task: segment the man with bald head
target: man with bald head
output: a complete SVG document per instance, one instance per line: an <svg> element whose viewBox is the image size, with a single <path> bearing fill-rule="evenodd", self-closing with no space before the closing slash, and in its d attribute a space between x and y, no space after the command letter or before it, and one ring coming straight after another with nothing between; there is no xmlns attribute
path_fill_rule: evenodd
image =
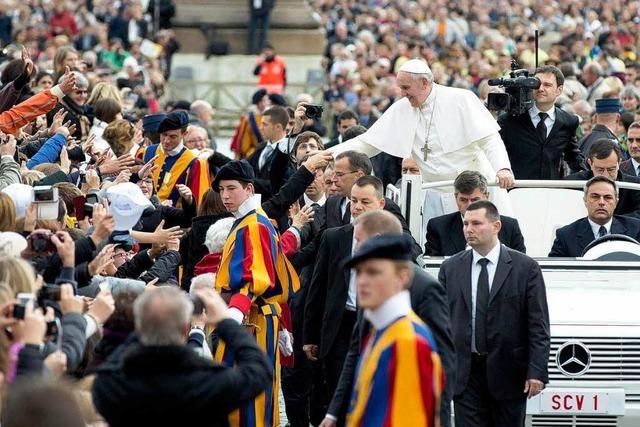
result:
<svg viewBox="0 0 640 427"><path fill-rule="evenodd" d="M396 82L401 91L403 98L391 105L379 119L363 134L332 148L335 154L350 150L361 151L372 157L382 152L401 158L412 157L419 166L424 182L430 182L455 179L460 170L476 170L490 179L496 179L503 188L513 187L514 180L508 156L499 132L500 128L493 117L483 104L471 91L438 85L434 81L433 74L425 61L414 59L405 62L398 72ZM296 113L296 127L300 125L305 109L299 107ZM451 189L441 189L445 193Z"/></svg>

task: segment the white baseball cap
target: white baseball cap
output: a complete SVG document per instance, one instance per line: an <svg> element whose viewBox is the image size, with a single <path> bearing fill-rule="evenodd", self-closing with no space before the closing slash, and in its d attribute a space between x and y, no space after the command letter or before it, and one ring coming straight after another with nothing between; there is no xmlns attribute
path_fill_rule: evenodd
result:
<svg viewBox="0 0 640 427"><path fill-rule="evenodd" d="M107 189L107 197L110 203L109 207L115 221L115 231L126 231L131 229L136 225L145 209L154 205L145 197L141 190L137 185L130 182L117 184Z"/></svg>
<svg viewBox="0 0 640 427"><path fill-rule="evenodd" d="M15 206L16 212L16 218L22 218L26 215L26 211L32 200L33 187L25 184L15 183L8 186L1 191L8 195L12 200Z"/></svg>
<svg viewBox="0 0 640 427"><path fill-rule="evenodd" d="M22 252L27 248L28 244L26 239L21 235L14 232L9 231L5 232L0 232L0 254L7 256L14 257L20 257Z"/></svg>

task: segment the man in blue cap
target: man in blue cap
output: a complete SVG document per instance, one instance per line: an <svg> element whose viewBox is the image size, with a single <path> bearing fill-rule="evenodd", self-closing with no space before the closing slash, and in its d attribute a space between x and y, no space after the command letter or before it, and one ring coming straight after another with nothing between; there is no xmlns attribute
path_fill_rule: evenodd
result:
<svg viewBox="0 0 640 427"><path fill-rule="evenodd" d="M205 191L210 187L210 180L206 159L198 159L195 153L184 146L183 140L189 121L188 113L183 110L173 110L157 125L157 132L160 137L160 142L142 149L142 158L145 164L151 161L156 165L153 171L153 182L157 195L161 201L170 200L175 207L181 207L183 196L190 189L195 200L199 204ZM155 122L152 118L148 121L150 131Z"/></svg>
<svg viewBox="0 0 640 427"><path fill-rule="evenodd" d="M589 154L591 146L595 141L602 139L608 139L619 143L616 135L620 121L621 102L619 98L603 98L596 100L596 114L595 125L592 129L591 133L580 140L578 144L583 155L586 159Z"/></svg>

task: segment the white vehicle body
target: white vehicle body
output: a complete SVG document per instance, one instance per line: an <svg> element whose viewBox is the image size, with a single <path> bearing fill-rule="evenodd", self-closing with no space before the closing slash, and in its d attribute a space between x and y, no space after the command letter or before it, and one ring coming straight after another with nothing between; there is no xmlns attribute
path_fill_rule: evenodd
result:
<svg viewBox="0 0 640 427"><path fill-rule="evenodd" d="M530 187L513 190L510 195L514 216L518 219L529 255L535 257L542 269L545 282L550 316L551 350L549 360L549 384L540 395L528 401L526 427L568 426L583 427L640 427L640 262L597 261L585 258L570 259L546 258L555 236L556 229L586 215L581 192L561 187L581 188L580 182L554 181L518 181L517 186ZM452 182L421 184L420 177L403 177L401 190L390 186L386 195L398 201L417 241L424 243L425 225L421 215L426 202L422 198L425 191L440 186L452 186ZM443 259L424 257L424 269L436 277ZM601 243L584 256L590 258L604 248ZM640 189L640 185L626 183L625 188Z"/></svg>

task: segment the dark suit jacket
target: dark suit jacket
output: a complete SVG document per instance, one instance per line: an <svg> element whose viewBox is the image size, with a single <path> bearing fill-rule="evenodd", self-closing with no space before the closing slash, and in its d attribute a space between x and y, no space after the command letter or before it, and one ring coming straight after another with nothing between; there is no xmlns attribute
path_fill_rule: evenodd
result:
<svg viewBox="0 0 640 427"><path fill-rule="evenodd" d="M463 232L463 224L461 216L459 212L452 213L430 219L427 225L427 241L425 245L425 254L431 256L450 256L466 249L466 242ZM524 239L520 230L518 222L515 218L505 216L501 216L502 227L499 233L499 241L512 249L526 253L526 248L524 243Z"/></svg>
<svg viewBox="0 0 640 427"><path fill-rule="evenodd" d="M441 358L446 377L446 383L442 398L441 415L441 421L447 421L442 426L448 426L450 407L449 403L452 397L453 385L455 381L455 352L446 293L444 287L432 276L417 266L414 266L414 277L410 289L412 310L427 324L436 339L437 350ZM362 310L359 310L358 319L355 325L350 346L340 378L339 382L327 412L339 418L345 416L349 405L353 383L355 376L355 370L363 342L370 330L370 323L364 318Z"/></svg>
<svg viewBox="0 0 640 427"><path fill-rule="evenodd" d="M259 160L263 151L268 143L264 142L259 144L251 155L245 160L253 167L256 179L255 178L256 192L258 189L267 190L269 195L271 194L270 173L269 173L271 164L270 160L272 159L277 151L272 152L271 158L267 159L262 169L259 168ZM260 193L264 196L264 193Z"/></svg>
<svg viewBox="0 0 640 427"><path fill-rule="evenodd" d="M319 357L324 358L333 343L338 332L343 315L346 308L350 275L350 269L344 268L342 264L352 254L353 236L353 226L349 224L341 227L327 229L322 235L312 278L308 288L306 297L303 333L303 344L312 344L319 345Z"/></svg>
<svg viewBox="0 0 640 427"><path fill-rule="evenodd" d="M324 146L325 149L328 149L339 144L340 144L340 138L341 137L337 136L332 139L326 144Z"/></svg>
<svg viewBox="0 0 640 427"><path fill-rule="evenodd" d="M548 257L580 257L585 249L595 238L593 231L586 217L560 228L556 232L556 237ZM613 234L622 234L633 238L640 241L640 219L614 215L610 231Z"/></svg>
<svg viewBox="0 0 640 427"><path fill-rule="evenodd" d="M629 214L640 211L640 191L625 189L619 189L618 203L613 214L622 215ZM578 173L571 174L564 178L568 180L589 180L594 176L592 170L586 170ZM640 178L625 174L619 171L616 181L623 182L640 183Z"/></svg>
<svg viewBox="0 0 640 427"><path fill-rule="evenodd" d="M634 167L632 162L630 158L620 163L620 171L624 174L632 176L638 176L637 171Z"/></svg>
<svg viewBox="0 0 640 427"><path fill-rule="evenodd" d="M324 211L323 219L325 224L318 222L320 225L319 232L314 239L312 243L305 246L292 258L292 263L297 269L305 266L314 261L319 247L320 233L327 229L337 227L348 224L350 220L350 213L347 209L343 217L340 206L343 198L339 196L330 196L323 207ZM413 260L422 254L422 249L412 236L408 225L398 205L390 199L385 198L385 203L384 210L388 211L398 218L402 226L404 234L411 236L413 240L412 253Z"/></svg>
<svg viewBox="0 0 640 427"><path fill-rule="evenodd" d="M499 116L498 121L501 128L500 132L510 159L512 170L516 179L559 179L563 160L567 161L572 171L579 171L585 169L584 159L577 145L576 133L579 123L577 116L567 113L555 106L555 122L546 139L542 141L533 125L528 111L518 116L512 116L506 113Z"/></svg>
<svg viewBox="0 0 640 427"><path fill-rule="evenodd" d="M487 376L489 393L493 399L511 399L522 398L526 379L536 379L548 383L548 364L550 349L549 319L545 287L540 267L532 258L502 245L498 262L490 293L486 327L488 341ZM461 394L468 384L471 366L472 311L471 276L473 251L469 250L457 254L442 263L438 278L447 291L455 345L457 364L454 396Z"/></svg>

